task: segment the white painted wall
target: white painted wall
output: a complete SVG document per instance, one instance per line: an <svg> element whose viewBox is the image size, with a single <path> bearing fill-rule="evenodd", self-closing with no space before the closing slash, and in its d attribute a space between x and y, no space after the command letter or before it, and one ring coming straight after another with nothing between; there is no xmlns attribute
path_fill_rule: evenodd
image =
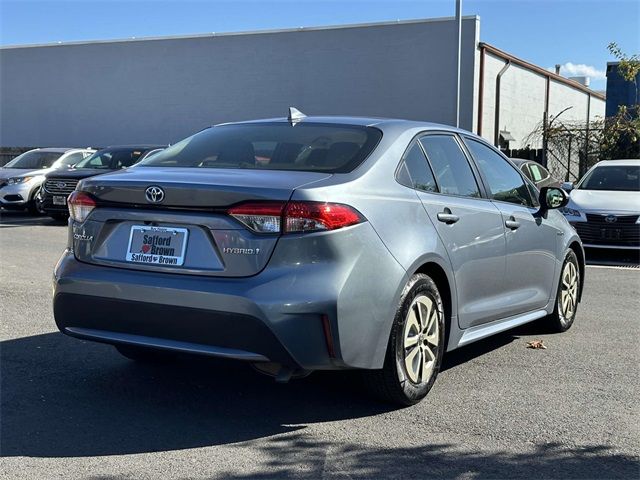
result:
<svg viewBox="0 0 640 480"><path fill-rule="evenodd" d="M546 81L545 76L522 67L512 64L501 77L501 97L499 129L510 131L516 141L511 143L509 147L517 149L526 147L529 134L543 121L545 106L545 97ZM587 93L557 81L550 80L549 109L550 116L555 116L567 107L572 107L559 117L564 120L587 122L587 103L590 97ZM495 101L496 95L496 78L506 61L487 52L485 56L484 80L482 136L492 143L494 142ZM604 116L605 101L592 95L590 116L592 120L599 116ZM530 145L531 148L542 148L539 143Z"/></svg>
<svg viewBox="0 0 640 480"><path fill-rule="evenodd" d="M555 116L567 107L572 107L557 118L566 121L573 121L586 122L589 98L587 94L569 86L552 80L550 83L550 89L549 110L551 116ZM594 120L598 117L603 118L605 114L605 101L599 98L591 96L590 120Z"/></svg>

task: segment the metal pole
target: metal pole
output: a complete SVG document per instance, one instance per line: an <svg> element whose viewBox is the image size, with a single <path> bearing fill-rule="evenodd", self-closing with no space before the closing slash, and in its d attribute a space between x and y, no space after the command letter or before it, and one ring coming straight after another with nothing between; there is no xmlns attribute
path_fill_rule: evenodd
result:
<svg viewBox="0 0 640 480"><path fill-rule="evenodd" d="M455 126L460 127L460 102L461 80L461 46L462 24L462 0L456 0L456 11L457 33L457 55L456 66L457 70L456 93L456 121Z"/></svg>
<svg viewBox="0 0 640 480"><path fill-rule="evenodd" d="M507 61L503 67L499 72L496 77L495 107L494 120L494 146L499 149L499 133L500 113L501 79L503 75L511 65L511 60L507 60Z"/></svg>

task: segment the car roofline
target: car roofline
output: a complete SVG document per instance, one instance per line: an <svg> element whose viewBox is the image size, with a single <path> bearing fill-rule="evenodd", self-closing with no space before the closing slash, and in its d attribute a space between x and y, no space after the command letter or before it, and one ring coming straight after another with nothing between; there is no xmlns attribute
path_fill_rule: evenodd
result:
<svg viewBox="0 0 640 480"><path fill-rule="evenodd" d="M302 123L321 124L349 125L353 126L376 127L382 128L394 126L403 126L406 128L422 128L426 130L444 130L466 134L471 134L466 130L443 124L423 121L392 118L378 117L340 116L308 116L296 121L296 124ZM215 127L231 125L242 125L266 123L290 123L289 119L285 117L277 117L261 119L231 122L226 122L210 126Z"/></svg>

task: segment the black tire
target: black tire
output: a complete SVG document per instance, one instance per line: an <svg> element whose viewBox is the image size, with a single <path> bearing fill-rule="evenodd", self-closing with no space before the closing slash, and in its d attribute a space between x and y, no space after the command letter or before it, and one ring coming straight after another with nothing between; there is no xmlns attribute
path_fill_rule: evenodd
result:
<svg viewBox="0 0 640 480"><path fill-rule="evenodd" d="M43 215L46 213L43 209L42 202L39 196L40 190L41 192L41 187L38 187L32 195L27 207L28 212L33 215Z"/></svg>
<svg viewBox="0 0 640 480"><path fill-rule="evenodd" d="M49 214L49 216L53 219L58 222L67 222L68 218L69 218L68 214Z"/></svg>
<svg viewBox="0 0 640 480"><path fill-rule="evenodd" d="M140 347L131 345L114 345L115 349L122 355L127 358L134 361L144 363L154 363L165 362L171 359L174 356L169 352L164 351L151 348Z"/></svg>
<svg viewBox="0 0 640 480"><path fill-rule="evenodd" d="M561 269L560 276L554 309L553 313L543 319L546 325L551 331L560 333L568 330L573 324L576 316L580 295L582 279L578 259L574 251L569 249L566 255ZM573 307L569 312L563 305L563 292L567 287L565 280L572 268L567 264L571 264L576 276L576 280L575 285L571 287L573 291L572 297Z"/></svg>
<svg viewBox="0 0 640 480"><path fill-rule="evenodd" d="M410 280L403 291L391 331L383 368L379 370L368 370L362 372L366 387L375 395L384 401L403 406L409 406L417 403L425 397L433 385L439 372L445 347L445 316L442 298L435 283L427 274L416 274ZM427 379L423 379L419 377L418 381L412 380L405 361L405 353L413 351L412 347L405 347L405 327L410 328L407 324L411 308L416 306L416 301L421 301L425 297L433 302L437 316L434 320L437 324L437 332L431 336L438 339L438 347L429 347L426 340L425 330L421 332L417 345L423 350L415 356L421 356L425 355L424 349L429 348L433 358ZM419 368L425 368L423 363L418 360Z"/></svg>

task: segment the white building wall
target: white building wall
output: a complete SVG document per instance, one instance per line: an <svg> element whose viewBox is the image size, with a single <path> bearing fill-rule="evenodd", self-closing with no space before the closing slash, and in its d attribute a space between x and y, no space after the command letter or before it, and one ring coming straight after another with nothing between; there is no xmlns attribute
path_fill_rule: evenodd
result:
<svg viewBox="0 0 640 480"><path fill-rule="evenodd" d="M549 114L550 120L558 115L557 120L569 123L580 122L586 122L587 116L588 95L576 89L553 80L550 81ZM560 114L564 109L565 111Z"/></svg>
<svg viewBox="0 0 640 480"><path fill-rule="evenodd" d="M508 130L516 140L509 144L512 149L525 148L528 144L532 149L542 148L540 142L531 142L529 136L543 121L545 108L546 77L539 73L512 63L501 78L499 130ZM570 106L558 119L573 122L577 121L586 122L589 94L551 78L549 89L549 116L554 116ZM494 136L496 86L496 77L507 61L492 54L485 53L482 129L481 135L493 144ZM605 101L591 94L591 105L590 116L591 120L604 116Z"/></svg>
<svg viewBox="0 0 640 480"><path fill-rule="evenodd" d="M586 126L588 114L591 121L599 117L603 119L605 112L605 101L597 97L591 96L571 86L551 80L549 104L550 121L553 121L556 127L560 122L569 125L581 124ZM583 174L589 164L585 159L584 152L586 135L586 131L583 137L571 143L571 149L561 150L555 153L554 148L549 148L548 165L551 172L558 178L572 181L579 180L581 173L581 161Z"/></svg>
<svg viewBox="0 0 640 480"><path fill-rule="evenodd" d="M514 64L511 64L501 77L499 130L508 130L516 140L510 144L510 148L524 148L528 143L527 138L535 128L544 119L546 79L541 75ZM485 57L485 72L483 121L482 136L493 143L494 141L495 127L496 77L506 63L504 60L487 53ZM538 146L531 145L532 149Z"/></svg>
<svg viewBox="0 0 640 480"><path fill-rule="evenodd" d="M570 86L551 80L550 87L550 95L549 104L550 116L557 116L564 108L572 107L560 115L557 120L572 122L586 122L587 116L589 97L585 92L582 92ZM589 116L591 121L604 118L606 101L592 95L590 101L591 102Z"/></svg>

